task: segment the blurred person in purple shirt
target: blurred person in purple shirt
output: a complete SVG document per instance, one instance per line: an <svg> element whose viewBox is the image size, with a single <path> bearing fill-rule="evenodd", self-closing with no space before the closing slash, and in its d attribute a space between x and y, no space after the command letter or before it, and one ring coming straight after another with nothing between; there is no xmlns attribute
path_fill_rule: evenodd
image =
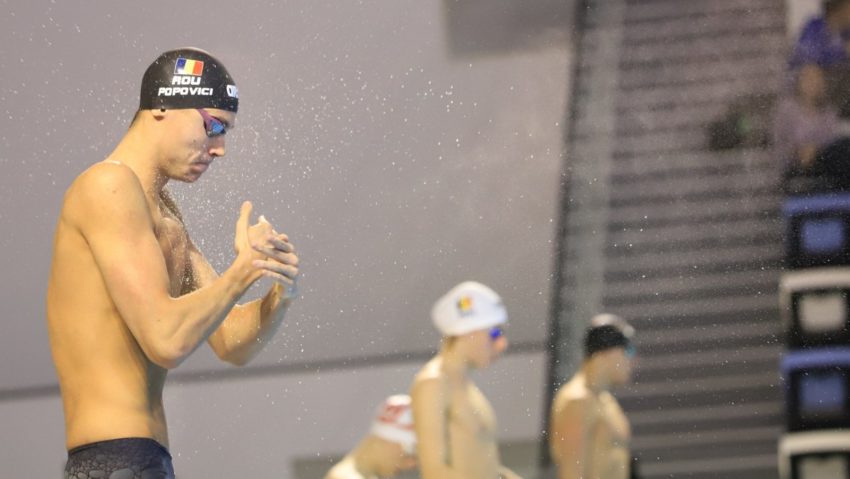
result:
<svg viewBox="0 0 850 479"><path fill-rule="evenodd" d="M784 162L786 175L795 176L813 172L816 159L819 151L839 138L838 127L838 116L836 110L827 103L826 85L822 68L809 63L803 67L797 77L796 89L793 94L781 100L776 110L773 128L774 149L776 157Z"/></svg>
<svg viewBox="0 0 850 479"><path fill-rule="evenodd" d="M804 65L814 64L824 68L850 63L850 56L848 52L850 48L850 0L824 0L823 5L824 16L813 18L805 25L795 46L789 62L790 71L797 73Z"/></svg>
<svg viewBox="0 0 850 479"><path fill-rule="evenodd" d="M774 152L777 159L784 162L785 190L794 194L821 191L850 191L850 138L842 130L837 111L828 101L823 70L816 65L808 64L801 69L794 95L784 98L776 108L773 128Z"/></svg>
<svg viewBox="0 0 850 479"><path fill-rule="evenodd" d="M840 116L850 118L850 0L824 0L822 6L824 14L819 17L812 18L804 27L794 47L788 62L788 70L785 82L785 89L793 94L797 86L799 74L806 65L816 65L822 69L826 85L826 97L829 103L836 106Z"/></svg>

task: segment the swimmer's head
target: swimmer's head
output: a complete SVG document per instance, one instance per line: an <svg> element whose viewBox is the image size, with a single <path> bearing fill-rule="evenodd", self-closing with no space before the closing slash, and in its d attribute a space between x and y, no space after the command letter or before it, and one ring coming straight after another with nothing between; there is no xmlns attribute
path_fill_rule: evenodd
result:
<svg viewBox="0 0 850 479"><path fill-rule="evenodd" d="M634 336L634 328L627 323L623 318L612 314L602 314L592 317L590 327L586 330L585 341L585 356L588 361L592 359L603 365L614 384L626 383L631 378L632 360L635 354L635 349L632 341Z"/></svg>
<svg viewBox="0 0 850 479"><path fill-rule="evenodd" d="M183 48L163 53L148 67L143 76L140 94L139 109L130 129L144 135L146 141L140 144L152 145L159 162L157 166L168 178L186 182L193 182L201 176L215 159L225 155L225 133L234 126L238 104L238 91L232 78L222 63L207 52L194 48Z"/></svg>
<svg viewBox="0 0 850 479"><path fill-rule="evenodd" d="M206 51L195 48L188 47L164 52L146 69L142 80L139 106L139 110L164 109L187 109L210 108L236 113L238 109L239 95L234 81L223 64Z"/></svg>
<svg viewBox="0 0 850 479"><path fill-rule="evenodd" d="M443 336L456 343L461 342L472 365L478 367L485 367L508 346L502 327L507 321L507 311L500 296L490 288L478 282L468 281L457 285L437 301L431 311L432 321Z"/></svg>
<svg viewBox="0 0 850 479"><path fill-rule="evenodd" d="M479 330L488 330L493 327L505 324L507 320L507 312L499 295L488 287L480 283L472 281L466 281L454 287L434 304L431 313L432 320L440 333L447 337L464 335Z"/></svg>
<svg viewBox="0 0 850 479"><path fill-rule="evenodd" d="M370 435L384 442L380 459L377 472L383 477L393 476L401 471L412 469L416 464L415 456L416 452L416 437L413 424L413 419L410 395L394 395L387 398L379 405L370 431Z"/></svg>

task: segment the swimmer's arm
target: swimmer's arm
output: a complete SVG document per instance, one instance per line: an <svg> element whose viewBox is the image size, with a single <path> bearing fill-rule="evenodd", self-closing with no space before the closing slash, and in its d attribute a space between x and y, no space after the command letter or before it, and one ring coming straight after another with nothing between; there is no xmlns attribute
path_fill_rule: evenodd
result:
<svg viewBox="0 0 850 479"><path fill-rule="evenodd" d="M207 340L209 345L220 359L237 366L245 365L258 354L276 333L284 317L285 311L293 298L280 283L275 283L267 294L261 299L255 300L243 305L236 304L224 321ZM263 249L271 256L283 261L274 262L280 267L288 268L287 274L297 274L298 258L286 235L276 234L268 223L262 216L258 224L249 227L249 239L261 243ZM217 273L189 237L189 260L187 280L180 294L186 294L211 284L219 277ZM178 205L167 189L163 189L161 196L164 205L183 223L183 218Z"/></svg>
<svg viewBox="0 0 850 479"><path fill-rule="evenodd" d="M415 381L411 391L412 409L417 440L417 450L420 473L422 479L463 479L459 473L445 463L446 450L449 446L446 442L447 433L446 414L446 394L444 381L437 376L427 378L419 378Z"/></svg>
<svg viewBox="0 0 850 479"><path fill-rule="evenodd" d="M239 298L263 273L251 264L255 258L247 239L248 220L251 212L250 203L243 205L237 227L237 242L239 253L230 268L215 282L190 294L174 298L169 293L169 278L164 258L154 231L153 220L141 185L133 172L124 165L98 164L79 177L66 197L64 214L75 224L88 243L114 305L141 348L150 360L164 368L175 368L216 329Z"/></svg>
<svg viewBox="0 0 850 479"><path fill-rule="evenodd" d="M558 466L558 479L574 479L591 478L590 451L590 430L588 418L589 413L586 399L573 399L566 403L563 408L552 416L552 433L551 446L554 459Z"/></svg>
<svg viewBox="0 0 850 479"><path fill-rule="evenodd" d="M234 307L221 324L208 338L208 343L219 358L224 361L239 366L245 365L258 354L277 332L284 317L287 308L292 300L285 292L286 287L276 282L264 297ZM190 243L190 256L193 282L192 290L211 284L218 276L214 269L194 245Z"/></svg>

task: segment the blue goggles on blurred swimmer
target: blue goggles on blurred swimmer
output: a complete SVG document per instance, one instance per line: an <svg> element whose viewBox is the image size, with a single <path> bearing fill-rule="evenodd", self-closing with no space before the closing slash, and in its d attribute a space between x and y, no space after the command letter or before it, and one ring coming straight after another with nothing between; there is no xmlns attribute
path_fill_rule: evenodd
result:
<svg viewBox="0 0 850 479"><path fill-rule="evenodd" d="M207 136L211 138L223 135L227 132L227 129L225 123L211 115L202 109L197 109L203 119Z"/></svg>
<svg viewBox="0 0 850 479"><path fill-rule="evenodd" d="M500 338L504 336L504 331L501 327L497 326L494 327L489 330L489 335L492 341L495 341Z"/></svg>

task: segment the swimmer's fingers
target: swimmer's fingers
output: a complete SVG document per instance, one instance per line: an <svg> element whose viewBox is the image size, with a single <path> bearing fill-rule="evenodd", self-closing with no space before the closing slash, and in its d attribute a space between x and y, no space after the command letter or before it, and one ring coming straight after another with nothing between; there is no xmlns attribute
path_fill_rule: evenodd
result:
<svg viewBox="0 0 850 479"><path fill-rule="evenodd" d="M295 249L294 245L288 241L288 237L284 234L280 234L269 239L269 243L276 249L285 253L294 253Z"/></svg>
<svg viewBox="0 0 850 479"><path fill-rule="evenodd" d="M295 281L283 275L267 270L263 270L262 276L270 279L285 286L288 292L295 287Z"/></svg>
<svg viewBox="0 0 850 479"><path fill-rule="evenodd" d="M298 257L293 253L289 253L276 247L270 247L268 244L253 245L254 251L259 253L278 262L292 266L298 266ZM295 248L286 248L292 250Z"/></svg>
<svg viewBox="0 0 850 479"><path fill-rule="evenodd" d="M288 253L276 248L273 248L263 245L254 246L254 250L273 260L286 265L294 266L298 266L299 262L298 256L293 253Z"/></svg>
<svg viewBox="0 0 850 479"><path fill-rule="evenodd" d="M254 267L263 270L263 274L287 285L290 285L297 278L299 271L297 267L274 261L264 260L254 260L253 263Z"/></svg>

